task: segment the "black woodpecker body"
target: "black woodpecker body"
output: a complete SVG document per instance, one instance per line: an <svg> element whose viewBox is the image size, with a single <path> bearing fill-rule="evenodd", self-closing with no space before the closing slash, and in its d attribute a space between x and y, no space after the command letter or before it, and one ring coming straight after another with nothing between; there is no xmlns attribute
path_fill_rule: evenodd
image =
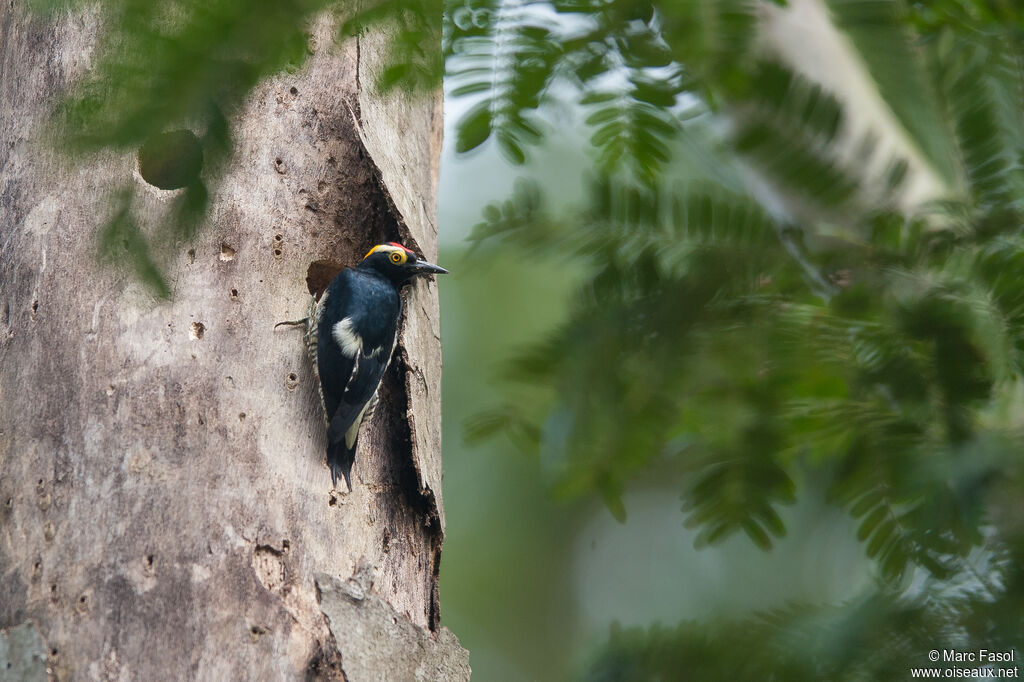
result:
<svg viewBox="0 0 1024 682"><path fill-rule="evenodd" d="M359 428L362 422L371 416L376 403L377 392L394 350L402 309L401 288L418 276L447 273L443 268L422 260L400 244L392 242L374 247L355 268L346 268L337 275L315 305L307 323L307 341L318 377L328 430L327 459L335 486L340 473L344 478L349 490Z"/></svg>

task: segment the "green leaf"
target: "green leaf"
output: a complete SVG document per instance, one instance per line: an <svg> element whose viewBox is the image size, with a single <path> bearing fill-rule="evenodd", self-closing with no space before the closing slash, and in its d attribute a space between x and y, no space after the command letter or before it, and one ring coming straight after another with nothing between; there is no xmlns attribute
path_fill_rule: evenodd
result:
<svg viewBox="0 0 1024 682"><path fill-rule="evenodd" d="M476 148L487 140L491 132L491 113L488 102L482 102L469 111L462 120L459 127L456 145L456 152L466 152Z"/></svg>

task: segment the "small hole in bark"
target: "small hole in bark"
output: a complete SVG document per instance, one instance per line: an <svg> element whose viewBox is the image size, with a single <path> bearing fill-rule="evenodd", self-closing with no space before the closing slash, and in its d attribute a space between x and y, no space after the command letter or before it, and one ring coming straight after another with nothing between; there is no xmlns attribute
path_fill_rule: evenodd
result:
<svg viewBox="0 0 1024 682"><path fill-rule="evenodd" d="M32 304L32 309L33 313L36 313L38 309L39 304L38 300L34 300Z"/></svg>
<svg viewBox="0 0 1024 682"><path fill-rule="evenodd" d="M194 263L196 253L194 248L187 250L187 255L189 259L189 264Z"/></svg>
<svg viewBox="0 0 1024 682"><path fill-rule="evenodd" d="M141 147L138 153L139 172L148 183L161 189L170 190L185 187L193 183L199 176L203 163L203 153L201 143L190 130L177 130L154 136Z"/></svg>
<svg viewBox="0 0 1024 682"><path fill-rule="evenodd" d="M279 248L275 248L273 251L274 256L279 257L282 255L282 250Z"/></svg>
<svg viewBox="0 0 1024 682"><path fill-rule="evenodd" d="M298 94L298 91L296 87L292 86L289 91L292 96L293 94L293 96Z"/></svg>
<svg viewBox="0 0 1024 682"><path fill-rule="evenodd" d="M238 290L233 288L234 289L231 289L229 293L229 297L233 300L238 298Z"/></svg>
<svg viewBox="0 0 1024 682"><path fill-rule="evenodd" d="M54 584L51 584L50 589L51 595L54 596L57 594L58 586L55 582Z"/></svg>
<svg viewBox="0 0 1024 682"><path fill-rule="evenodd" d="M13 507L13 498L8 498L5 503L5 506L9 509Z"/></svg>
<svg viewBox="0 0 1024 682"><path fill-rule="evenodd" d="M238 417L240 421L244 421L246 417L246 413L242 412L240 413L239 413Z"/></svg>
<svg viewBox="0 0 1024 682"><path fill-rule="evenodd" d="M282 242L284 237L280 234L275 234L273 238L275 242Z"/></svg>
<svg viewBox="0 0 1024 682"><path fill-rule="evenodd" d="M50 652L52 656L57 656L58 654L58 650L55 646L54 648L51 648Z"/></svg>
<svg viewBox="0 0 1024 682"><path fill-rule="evenodd" d="M289 373L286 378L286 387L290 390L294 390L298 383L298 378L297 374L293 373Z"/></svg>
<svg viewBox="0 0 1024 682"><path fill-rule="evenodd" d="M194 322L191 324L190 337L193 340L201 340L205 332L205 325L200 322Z"/></svg>
<svg viewBox="0 0 1024 682"><path fill-rule="evenodd" d="M287 539L283 539L282 542L282 546L283 550L288 550L290 547L290 541Z"/></svg>
<svg viewBox="0 0 1024 682"><path fill-rule="evenodd" d="M152 554L148 554L150 555L146 555L145 560L147 567L152 567L154 563L154 555Z"/></svg>
<svg viewBox="0 0 1024 682"><path fill-rule="evenodd" d="M337 498L335 494L331 493L329 497L329 506L336 506L337 502Z"/></svg>
<svg viewBox="0 0 1024 682"><path fill-rule="evenodd" d="M226 243L222 243L221 248L221 252L219 257L221 261L232 261L236 254L236 250L230 246Z"/></svg>

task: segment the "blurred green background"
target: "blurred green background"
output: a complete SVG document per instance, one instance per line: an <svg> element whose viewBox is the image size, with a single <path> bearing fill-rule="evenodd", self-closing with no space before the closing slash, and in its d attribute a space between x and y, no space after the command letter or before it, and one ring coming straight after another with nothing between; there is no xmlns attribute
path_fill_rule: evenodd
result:
<svg viewBox="0 0 1024 682"><path fill-rule="evenodd" d="M739 536L711 548L694 549L696 533L683 527L679 494L685 474L664 462L626 488L627 522L620 525L600 502L553 499L536 458L526 455L507 438L467 443L465 424L484 408L503 401L501 361L552 330L567 313L573 292L580 286L583 271L562 254L540 254L526 249L472 250L466 242L487 204L510 195L516 178L527 173L567 204L583 196L582 177L592 166L583 151L585 139L574 135L548 141L525 169L505 162L493 147L462 156L454 152L454 122L459 119L459 102L449 102L449 130L443 158L440 194L441 260L453 273L441 283L444 367L443 402L444 491L448 522L441 575L443 621L469 650L475 679L502 681L574 679L606 642L611 625L640 626L741 617L796 601L839 603L863 593L871 586L869 566L856 539L856 525L840 510L827 506L821 494L814 494L784 514L790 535L767 554Z"/></svg>

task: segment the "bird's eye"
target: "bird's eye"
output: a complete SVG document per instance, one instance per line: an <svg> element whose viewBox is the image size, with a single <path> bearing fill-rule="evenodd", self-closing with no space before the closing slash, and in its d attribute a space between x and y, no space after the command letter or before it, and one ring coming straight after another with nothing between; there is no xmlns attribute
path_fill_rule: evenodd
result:
<svg viewBox="0 0 1024 682"><path fill-rule="evenodd" d="M403 254L396 251L391 254L390 258L393 263L397 264L401 264L404 260Z"/></svg>

